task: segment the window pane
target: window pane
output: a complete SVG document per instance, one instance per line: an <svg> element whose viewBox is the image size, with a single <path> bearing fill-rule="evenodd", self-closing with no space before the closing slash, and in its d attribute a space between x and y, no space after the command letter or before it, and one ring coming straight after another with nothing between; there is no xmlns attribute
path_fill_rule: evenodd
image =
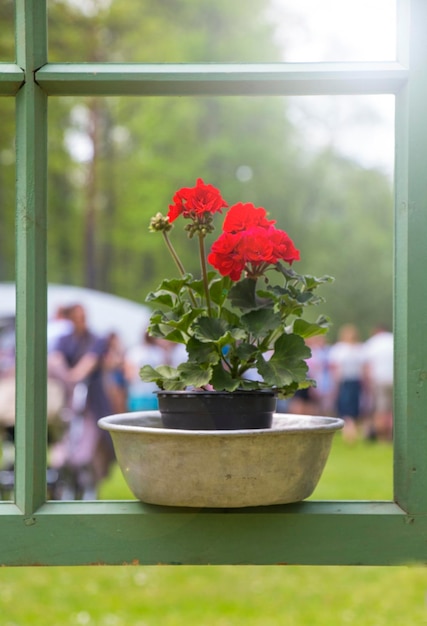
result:
<svg viewBox="0 0 427 626"><path fill-rule="evenodd" d="M277 17L279 34L277 40L284 51L286 61L304 62L315 61L390 61L396 59L396 2L392 0L325 0L274 0L273 4Z"/></svg>
<svg viewBox="0 0 427 626"><path fill-rule="evenodd" d="M0 62L14 62L15 60L14 22L14 4L13 0L3 0L0 4Z"/></svg>
<svg viewBox="0 0 427 626"><path fill-rule="evenodd" d="M360 165L366 168L375 168L393 179L395 150L394 136L395 97L390 95L373 95L369 96L321 96L289 97L288 117L298 129L303 144L316 151L328 148L335 150L343 156L353 159Z"/></svg>
<svg viewBox="0 0 427 626"><path fill-rule="evenodd" d="M2 131L0 135L0 447L0 500L13 499L14 469L14 448L13 441L15 413L14 408L15 366L15 291L14 287L15 249L14 223L15 219L15 137L14 100L3 98L0 102L0 118L2 122Z"/></svg>
<svg viewBox="0 0 427 626"><path fill-rule="evenodd" d="M49 4L49 52L51 61L72 61L151 62L231 61L235 62L277 60L279 51L273 40L274 24L267 11L268 3L264 0L251 0L244 4L206 0L197 3L187 0L178 2L147 0L140 2L129 0L65 0Z"/></svg>
<svg viewBox="0 0 427 626"><path fill-rule="evenodd" d="M162 279L174 273L174 267L163 250L163 241L147 230L150 218L159 211L165 213L176 189L193 185L198 176L220 188L229 204L242 201L265 207L280 227L288 232L301 252L300 271L336 276L335 283L324 288L325 304L318 310L332 317L334 325L328 341L335 342L339 328L348 321L356 324L364 340L379 321L391 322L392 282L392 187L393 99L365 97L355 98L229 98L52 98L49 109L49 282L93 289L130 300L129 308L139 306L137 317L127 324L120 315L111 315L112 305L99 302L86 311L88 326L101 334L116 333L120 341L108 355L103 351L99 362L112 412L134 407L129 389L136 381L129 378L125 387L119 358L131 348L141 344L146 324L144 298ZM178 227L172 232L187 271L198 272L197 259L185 236ZM55 303L86 302L84 294L71 292ZM377 128L381 128L377 146L372 139ZM109 319L108 327L100 327L99 319ZM369 136L372 150L364 150ZM383 133L387 141L380 147ZM328 411L334 411L331 398Z"/></svg>
<svg viewBox="0 0 427 626"><path fill-rule="evenodd" d="M51 61L166 62L255 62L298 61L334 61L391 60L395 58L396 18L395 2L388 0L321 0L251 0L244 3L234 3L215 0L168 2L121 0L57 0L49 5L49 57Z"/></svg>

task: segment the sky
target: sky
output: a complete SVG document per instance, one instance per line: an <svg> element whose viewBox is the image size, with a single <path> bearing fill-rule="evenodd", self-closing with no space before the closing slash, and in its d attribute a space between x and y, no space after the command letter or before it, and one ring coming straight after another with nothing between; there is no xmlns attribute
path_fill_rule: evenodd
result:
<svg viewBox="0 0 427 626"><path fill-rule="evenodd" d="M395 60L396 6L395 0L274 0L277 13L282 19L287 52L286 59L290 61L382 61Z"/></svg>
<svg viewBox="0 0 427 626"><path fill-rule="evenodd" d="M283 32L278 31L278 42L283 45L285 60L291 62L366 61L393 61L396 57L396 0L275 0L277 16L283 20ZM306 141L318 149L328 144L346 155L357 160L365 167L377 167L391 176L393 172L394 146L394 96L390 95L375 96L339 96L303 97L291 99L290 115L292 120L300 127Z"/></svg>

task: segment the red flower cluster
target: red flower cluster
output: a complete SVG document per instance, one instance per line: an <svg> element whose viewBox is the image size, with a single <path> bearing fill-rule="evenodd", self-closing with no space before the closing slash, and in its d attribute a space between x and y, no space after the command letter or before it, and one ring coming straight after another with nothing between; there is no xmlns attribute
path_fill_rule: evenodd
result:
<svg viewBox="0 0 427 626"><path fill-rule="evenodd" d="M238 281L243 271L247 272L248 277L255 278L263 274L267 266L282 260L290 264L300 258L299 252L286 232L275 228L275 221L267 219L265 208L257 208L251 203L238 203L230 208L223 225L223 233L214 243L208 256L208 262L224 276L228 275L234 281Z"/></svg>
<svg viewBox="0 0 427 626"><path fill-rule="evenodd" d="M210 184L205 184L203 180L199 178L196 183L196 186L192 188L183 188L176 192L173 198L174 204L170 205L168 215L169 222L173 222L179 215L183 215L184 218L199 219L208 214L213 214L228 206L222 197L220 191Z"/></svg>

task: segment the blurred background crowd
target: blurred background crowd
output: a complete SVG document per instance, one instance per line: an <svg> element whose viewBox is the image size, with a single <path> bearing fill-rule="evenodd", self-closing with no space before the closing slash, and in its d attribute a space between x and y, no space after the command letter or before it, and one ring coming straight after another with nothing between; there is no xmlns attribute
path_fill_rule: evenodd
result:
<svg viewBox="0 0 427 626"><path fill-rule="evenodd" d="M84 305L77 303L58 307L48 323L47 336L49 453L48 463L52 486L51 497L63 499L96 499L99 483L106 477L115 458L109 434L97 427L97 420L107 414L157 409L156 384L141 382L139 369L147 363L155 367L162 364L177 365L186 359L185 346L150 337L143 325L133 345L125 346L118 331L105 334L92 332ZM355 325L346 323L339 330L336 342L328 343L326 335L308 339L312 354L308 361L309 377L315 381L315 386L299 391L292 398L278 401L277 412L337 416L344 419L343 438L350 444L360 439L391 441L393 429L392 405L393 373L393 336L388 328L380 325L363 342ZM3 434L3 452L7 447L8 440L13 446L15 377L14 342L11 338L1 343L0 360L0 424ZM4 455L0 477L4 492L13 487L13 459Z"/></svg>

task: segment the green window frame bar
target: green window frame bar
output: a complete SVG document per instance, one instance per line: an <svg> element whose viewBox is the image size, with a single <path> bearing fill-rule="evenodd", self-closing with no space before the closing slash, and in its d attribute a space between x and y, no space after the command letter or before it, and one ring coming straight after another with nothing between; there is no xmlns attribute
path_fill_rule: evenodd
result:
<svg viewBox="0 0 427 626"><path fill-rule="evenodd" d="M427 263L427 125L424 118L427 107L427 3L423 0L398 0L398 61L386 63L163 64L49 64L47 57L46 0L16 0L16 64L0 63L0 95L16 98L17 190L16 217L17 357L16 480L15 503L0 503L0 561L1 565L172 564L240 564L385 565L427 561L427 283L424 276ZM237 510L189 510L146 505L136 501L46 502L46 371L40 364L46 361L46 240L47 98L60 95L95 95L105 96L197 95L293 95L394 94L396 98L395 321L395 375L394 501L312 501L289 505Z"/></svg>

